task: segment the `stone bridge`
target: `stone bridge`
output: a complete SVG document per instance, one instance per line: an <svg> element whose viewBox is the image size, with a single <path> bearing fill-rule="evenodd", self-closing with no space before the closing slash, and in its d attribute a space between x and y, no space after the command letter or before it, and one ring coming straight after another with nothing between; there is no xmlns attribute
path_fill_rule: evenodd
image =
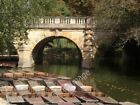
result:
<svg viewBox="0 0 140 105"><path fill-rule="evenodd" d="M44 50L42 50L47 41L48 41L52 38L58 38L60 37L68 39L74 43L77 47L78 50L80 51L82 59L82 67L86 68L90 68L91 66L91 59L93 59L95 54L96 50L94 46L94 33L92 30L94 26L94 19L91 17L46 17L42 18L37 18L33 20L33 24L30 27L28 31L28 37L29 39L26 44L17 47L17 50L19 57L18 67L30 67L34 66L35 60L38 56L39 59L39 53Z"/></svg>

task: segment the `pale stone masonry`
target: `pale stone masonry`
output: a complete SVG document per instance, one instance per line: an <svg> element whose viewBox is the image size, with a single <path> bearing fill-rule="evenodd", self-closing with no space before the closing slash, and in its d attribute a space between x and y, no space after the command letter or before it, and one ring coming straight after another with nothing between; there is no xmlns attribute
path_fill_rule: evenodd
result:
<svg viewBox="0 0 140 105"><path fill-rule="evenodd" d="M46 17L44 18L37 18L33 20L33 24L29 28L28 33L28 37L29 39L26 44L25 44L21 46L16 46L19 57L18 67L31 67L34 65L33 52L33 50L37 47L35 46L41 46L41 42L44 40L46 40L52 37L52 38L61 37L71 40L77 47L79 49L82 56L82 61L83 67L88 68L90 68L91 64L90 65L91 59L92 58L94 58L94 54L96 51L96 50L93 45L94 38L93 37L94 33L92 30L94 26L94 22L92 17ZM39 51L39 47L38 48Z"/></svg>

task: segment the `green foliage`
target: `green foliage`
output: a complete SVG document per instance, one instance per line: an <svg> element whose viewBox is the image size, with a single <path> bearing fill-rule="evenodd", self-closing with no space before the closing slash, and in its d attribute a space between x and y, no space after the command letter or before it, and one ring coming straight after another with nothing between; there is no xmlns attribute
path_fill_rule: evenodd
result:
<svg viewBox="0 0 140 105"><path fill-rule="evenodd" d="M28 24L29 22L29 17L30 19L29 11L27 7L27 0L0 0L0 50L1 48L0 52L3 52L3 49L6 49L6 47L14 43L14 40L22 40L26 38L27 38L27 34L26 32L27 28L25 22L25 20Z"/></svg>
<svg viewBox="0 0 140 105"><path fill-rule="evenodd" d="M0 0L0 52L3 53L8 49L8 53L11 49L12 51L11 47L9 47L11 44L14 45L14 42L20 42L17 44L20 44L24 43L27 39L27 33L28 27L30 24L33 18L37 16L41 17L46 16L66 16L70 15L70 12L63 1L61 0L24 0Z"/></svg>
<svg viewBox="0 0 140 105"><path fill-rule="evenodd" d="M66 3L62 0L35 0L37 1L31 0L30 2L30 6L31 12L33 16L69 16L71 14L69 10L65 4Z"/></svg>
<svg viewBox="0 0 140 105"><path fill-rule="evenodd" d="M70 9L72 13L72 15L77 16L91 16L93 13L94 7L95 3L94 5L94 0L64 0Z"/></svg>
<svg viewBox="0 0 140 105"><path fill-rule="evenodd" d="M99 30L110 30L115 33L114 37L116 37L113 43L114 45L117 44L117 46L121 46L129 39L133 37L133 38L138 39L139 42L140 40L140 34L139 36L140 28L140 9L138 1L134 0L97 0L95 4L94 15L96 18L96 28Z"/></svg>

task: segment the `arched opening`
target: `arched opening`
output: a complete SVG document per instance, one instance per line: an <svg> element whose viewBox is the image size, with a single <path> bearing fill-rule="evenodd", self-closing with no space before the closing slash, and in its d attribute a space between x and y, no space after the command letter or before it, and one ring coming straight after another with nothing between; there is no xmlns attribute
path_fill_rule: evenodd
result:
<svg viewBox="0 0 140 105"><path fill-rule="evenodd" d="M138 42L136 40L132 39L131 39L127 41L123 49L124 53L123 56L124 54L124 63L128 72L129 70L131 73L134 72L139 72L140 73L139 69L140 67L139 68L140 60L140 45L138 45Z"/></svg>
<svg viewBox="0 0 140 105"><path fill-rule="evenodd" d="M80 50L78 46L71 40L65 37L60 36L56 37L57 36L50 36L52 37L48 37L42 40L37 44L33 50L32 55L33 55L33 59L35 63L35 65L43 65L41 64L45 65L58 64L63 64L67 65L78 64L80 65L82 60L82 55Z"/></svg>

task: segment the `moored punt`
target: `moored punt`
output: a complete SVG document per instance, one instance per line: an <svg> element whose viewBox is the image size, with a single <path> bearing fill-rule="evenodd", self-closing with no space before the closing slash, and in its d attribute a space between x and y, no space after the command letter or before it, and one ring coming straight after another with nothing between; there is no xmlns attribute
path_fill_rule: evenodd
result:
<svg viewBox="0 0 140 105"><path fill-rule="evenodd" d="M61 76L59 77L54 75L48 74L50 75L45 75L42 73L38 72L38 74L35 74L35 72L15 71L10 71L6 73L2 73L1 77L0 78L0 97L1 97L9 102L9 105L52 105L56 104L61 105L72 105L76 104L81 105L136 105L132 103L119 103L115 100L101 92L94 89L93 88L92 86L87 86L82 83L79 81L77 82L73 81L69 78ZM29 75L27 74L26 76L26 73L29 73ZM23 72L23 76L22 74Z"/></svg>
<svg viewBox="0 0 140 105"><path fill-rule="evenodd" d="M24 77L24 73L20 72L14 72L13 74L14 78L20 78Z"/></svg>
<svg viewBox="0 0 140 105"><path fill-rule="evenodd" d="M24 97L25 101L32 105L46 105L42 98L40 97Z"/></svg>
<svg viewBox="0 0 140 105"><path fill-rule="evenodd" d="M57 79L57 83L61 86L62 86L64 90L68 92L72 92L76 91L76 86L73 85L70 80L59 79L58 81Z"/></svg>
<svg viewBox="0 0 140 105"><path fill-rule="evenodd" d="M62 93L64 94L60 94L59 97L61 97L64 101L72 103L79 104L82 102L72 94L68 93Z"/></svg>
<svg viewBox="0 0 140 105"><path fill-rule="evenodd" d="M41 96L45 96L46 94L46 87L38 82L38 80L34 80L30 79L32 80L28 80L28 83L31 88L31 92L38 96L38 95ZM35 78L34 77L34 79L35 79Z"/></svg>
<svg viewBox="0 0 140 105"><path fill-rule="evenodd" d="M94 90L92 86L85 85L81 82L79 81L75 81L75 80L71 82L78 87L76 88L81 91L90 92Z"/></svg>
<svg viewBox="0 0 140 105"><path fill-rule="evenodd" d="M60 82L56 81L58 82L57 86L56 84L54 84L53 80L46 80L45 82L46 84L52 91L53 92L60 97L61 97L61 100L62 98L65 102L76 103L81 103L80 100L73 95L69 93L67 92L69 91L63 91L62 88L63 82L61 85L62 80L61 82L59 81ZM58 85L59 85L59 86L58 87Z"/></svg>
<svg viewBox="0 0 140 105"><path fill-rule="evenodd" d="M70 102L62 102L58 103L58 105L76 105L74 103Z"/></svg>
<svg viewBox="0 0 140 105"><path fill-rule="evenodd" d="M14 78L22 78L24 76L23 72L19 72L14 70L8 70L8 72L4 73L3 72L3 77Z"/></svg>
<svg viewBox="0 0 140 105"><path fill-rule="evenodd" d="M34 72L24 72L25 78L29 78L34 77Z"/></svg>
<svg viewBox="0 0 140 105"><path fill-rule="evenodd" d="M3 73L3 77L12 78L14 77L14 74L11 72L6 72L8 73Z"/></svg>
<svg viewBox="0 0 140 105"><path fill-rule="evenodd" d="M6 99L9 103L14 104L23 104L24 103L25 105L25 102L22 96L6 96Z"/></svg>
<svg viewBox="0 0 140 105"><path fill-rule="evenodd" d="M18 94L22 96L28 95L32 95L31 94L29 87L29 86L26 81L22 80L14 80L13 82L13 86L14 84L16 91L17 89Z"/></svg>
<svg viewBox="0 0 140 105"><path fill-rule="evenodd" d="M64 100L63 100L58 96L47 96L42 98L47 101L47 103L51 104L55 104L64 102Z"/></svg>
<svg viewBox="0 0 140 105"><path fill-rule="evenodd" d="M0 84L0 93L1 97L5 98L7 94L8 95L15 96L17 95L17 93L12 85L7 81L2 81L1 79Z"/></svg>
<svg viewBox="0 0 140 105"><path fill-rule="evenodd" d="M45 84L48 88L48 91L52 91L55 95L56 94L62 93L62 87L55 84L54 81L56 79L53 78L49 78L51 79L44 80Z"/></svg>
<svg viewBox="0 0 140 105"><path fill-rule="evenodd" d="M73 93L77 98L83 102L90 103L98 102L99 101L95 98L90 96L89 94L82 91L77 91L73 92Z"/></svg>
<svg viewBox="0 0 140 105"><path fill-rule="evenodd" d="M61 85L65 90L69 92L75 96L80 100L83 102L97 102L99 101L95 98L90 96L90 95L83 91L77 91L76 87L77 89L77 87L72 84L70 80L66 80L60 79L62 80L57 80L60 85L61 83Z"/></svg>
<svg viewBox="0 0 140 105"><path fill-rule="evenodd" d="M39 77L43 77L48 76L48 73L37 71L35 72L35 76Z"/></svg>
<svg viewBox="0 0 140 105"><path fill-rule="evenodd" d="M81 103L81 105L104 105L104 104L92 103Z"/></svg>
<svg viewBox="0 0 140 105"><path fill-rule="evenodd" d="M100 100L100 102L101 102L105 104L116 105L120 105L119 102L112 98L108 96L103 96L105 97L100 96L96 96L96 98Z"/></svg>
<svg viewBox="0 0 140 105"><path fill-rule="evenodd" d="M140 105L132 102L118 102L122 105Z"/></svg>
<svg viewBox="0 0 140 105"><path fill-rule="evenodd" d="M69 77L62 76L58 76L57 79L69 80L71 80L71 78Z"/></svg>
<svg viewBox="0 0 140 105"><path fill-rule="evenodd" d="M119 102L112 98L108 96L107 96L103 93L99 91L97 91L91 88L90 90L89 88L90 86L86 86L82 83L79 81L72 81L73 85L74 83L80 91L85 91L86 92L92 97L96 99L105 104L118 105L119 105ZM85 88L87 87L87 89ZM83 89L83 87L84 87L84 88Z"/></svg>
<svg viewBox="0 0 140 105"><path fill-rule="evenodd" d="M6 67L11 68L16 67L17 63L18 62L10 62L6 61L8 62L4 61L2 62L0 62L0 67Z"/></svg>
<svg viewBox="0 0 140 105"><path fill-rule="evenodd" d="M8 101L0 97L0 105L11 105L7 102Z"/></svg>

